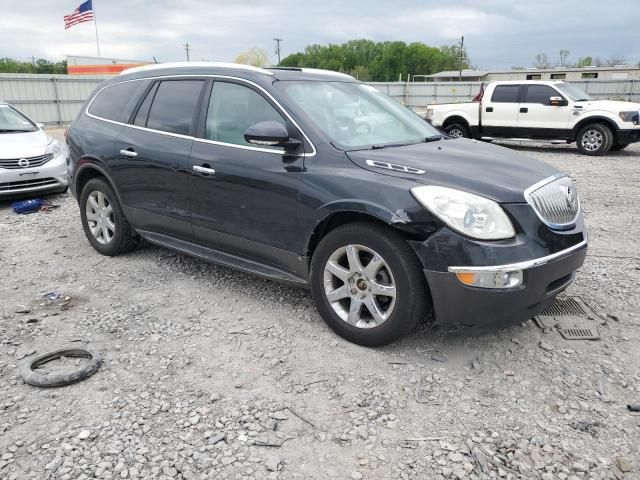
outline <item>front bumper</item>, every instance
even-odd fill
[[[5,196],[12,196],[56,190],[64,190],[67,186],[66,153],[63,152],[46,163],[37,167],[17,169],[4,169],[0,168],[0,197]]]
[[[616,134],[618,144],[628,144],[638,142],[640,142],[640,129],[636,128],[637,129],[618,130]]]
[[[587,249],[587,239],[560,252],[532,260],[488,267],[458,267],[467,270],[475,268],[483,270],[500,271],[520,269],[523,273],[523,283],[517,287],[504,289],[490,289],[466,286],[458,280],[455,271],[457,267],[450,267],[447,272],[425,269],[424,271],[430,288],[435,310],[436,320],[439,324],[462,326],[505,326],[526,320],[538,314],[552,303],[556,295],[568,287],[574,279],[575,271],[583,264]]]

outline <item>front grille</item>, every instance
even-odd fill
[[[526,200],[531,205],[538,216],[546,225],[553,229],[562,230],[573,228],[579,213],[580,205],[576,190],[573,181],[567,176],[560,177],[552,177],[530,187],[525,193]]]
[[[17,190],[58,184],[57,180],[53,178],[40,178],[38,179],[24,180],[20,181],[8,182],[0,182],[0,192],[2,191]]]
[[[32,157],[17,158],[13,159],[0,159],[0,168],[7,169],[18,169],[34,167],[38,167],[44,164],[49,161],[53,158],[53,153],[49,153],[44,155]],[[24,165],[20,165],[21,162]]]

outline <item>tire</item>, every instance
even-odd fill
[[[420,263],[402,235],[395,231],[372,223],[352,223],[336,228],[321,240],[312,257],[310,274],[312,295],[321,315],[325,321],[337,334],[354,343],[369,347],[388,345],[413,331],[419,322],[425,320],[431,301]],[[368,305],[378,310],[378,315],[372,315]],[[329,300],[327,293],[334,293],[333,301]],[[375,292],[394,293],[393,297]],[[358,262],[349,260],[357,256]]]
[[[466,125],[459,123],[453,123],[444,128],[444,132],[449,136],[453,138],[471,138],[470,134],[469,129]]]
[[[613,142],[613,135],[610,128],[603,124],[595,123],[593,124],[589,124],[580,129],[577,135],[576,140],[577,147],[580,153],[591,156],[600,156],[605,154],[612,148]]]
[[[81,218],[84,232],[92,246],[100,253],[107,256],[113,256],[132,251],[139,244],[139,237],[134,230],[124,215],[115,193],[111,186],[103,178],[91,178],[83,188],[79,201]],[[92,230],[96,232],[95,236]]]
[[[631,144],[615,144],[611,147],[611,151],[619,151],[623,150],[629,146]]]
[[[45,388],[66,386],[83,380],[94,374],[99,368],[101,364],[101,356],[96,350],[74,349],[59,350],[45,354],[26,362],[22,367],[20,374],[25,383],[33,386]],[[39,366],[53,360],[58,359],[63,356],[73,358],[87,358],[91,361],[85,366],[80,369],[68,374],[45,374],[36,372],[35,369]]]

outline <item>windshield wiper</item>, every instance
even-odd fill
[[[32,130],[13,129],[0,129],[0,133],[5,133],[24,132],[28,132]]]
[[[444,137],[441,135],[436,135],[434,136],[426,137],[424,140],[425,143],[427,143],[441,140]]]

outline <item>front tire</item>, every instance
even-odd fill
[[[453,123],[444,128],[445,133],[449,136],[453,138],[472,138],[468,127],[461,123]]]
[[[125,217],[123,213],[115,192],[109,184],[101,178],[93,178],[87,182],[82,191],[79,203],[82,223],[85,234],[95,250],[104,255],[113,256],[132,251],[139,244],[139,238]]]
[[[419,262],[404,238],[398,232],[370,223],[355,223],[339,227],[327,234],[320,242],[312,258],[310,275],[312,295],[323,319],[337,334],[354,343],[370,347],[387,345],[410,333],[426,317],[430,302],[426,282]]]
[[[612,148],[613,142],[613,134],[610,128],[604,124],[588,124],[579,130],[576,140],[577,147],[581,154],[592,156],[599,156],[604,155]]]

